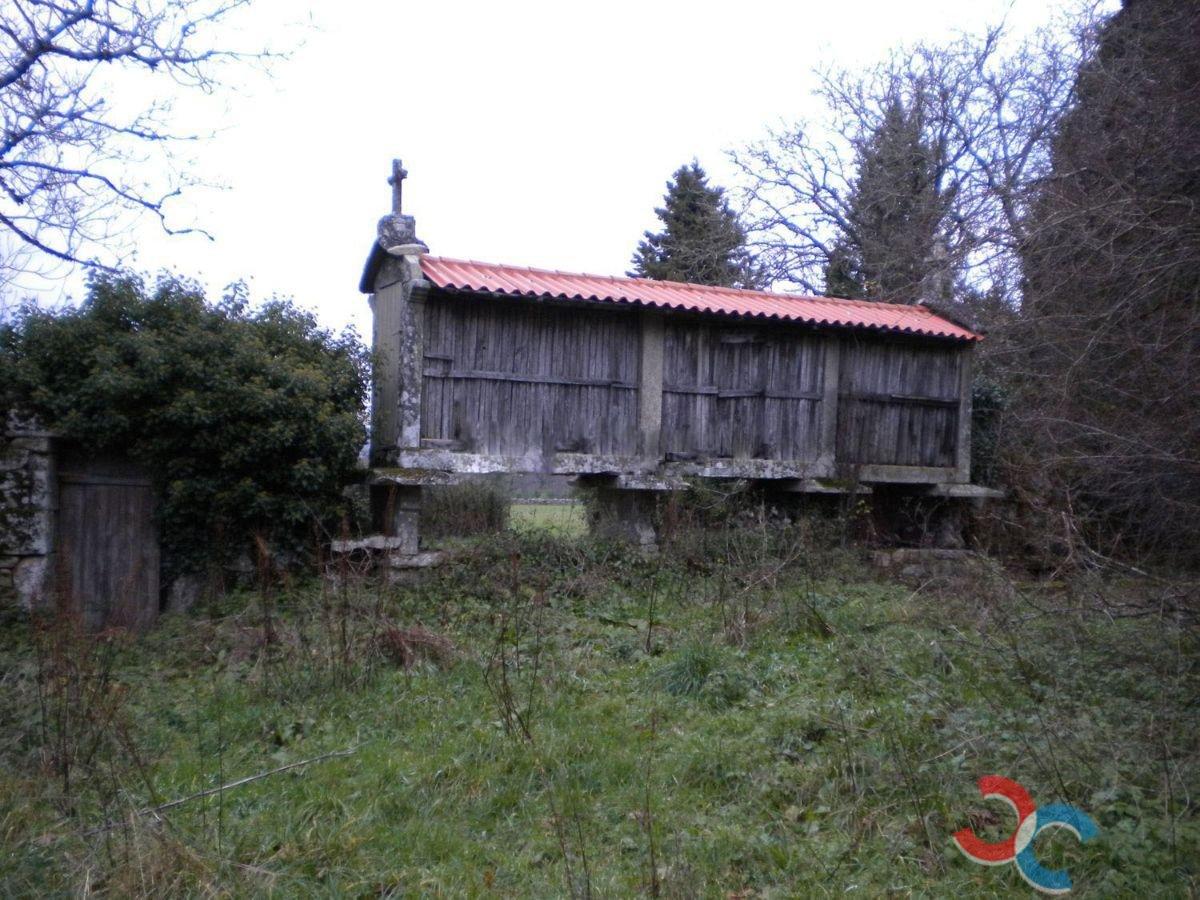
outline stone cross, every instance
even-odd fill
[[[387,181],[392,187],[392,205],[394,214],[400,214],[402,210],[402,183],[409,173],[403,167],[400,159],[394,159],[392,166],[392,174]]]

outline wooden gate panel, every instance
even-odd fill
[[[962,356],[956,346],[860,339],[843,344],[840,392],[838,459],[850,464],[879,464],[921,467],[952,467],[956,461]]]
[[[159,613],[160,549],[154,518],[156,499],[151,482],[135,467],[112,459],[68,462],[59,473],[58,564],[61,591],[91,630],[116,627],[144,630],[154,623]]]

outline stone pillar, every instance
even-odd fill
[[[419,553],[420,531],[421,487],[412,485],[384,484],[372,486],[372,503],[375,528],[388,538],[393,539],[387,542],[388,549],[396,556],[410,556]]]
[[[965,512],[964,501],[952,498],[943,502],[933,513],[934,520],[932,529],[934,546],[938,548],[959,550],[966,548],[965,533]]]
[[[429,248],[417,238],[414,218],[401,212],[402,183],[406,173],[398,159],[392,165],[393,211],[380,220],[372,260],[382,257],[370,286],[373,317],[373,340],[376,364],[372,396],[373,407],[370,462],[373,467],[398,466],[401,450],[421,448],[421,408],[424,371],[424,289],[428,287],[420,267],[420,258]],[[412,555],[418,553],[421,487],[380,483],[371,487],[374,525],[394,541],[396,556]]]
[[[643,309],[640,321],[640,361],[638,387],[639,409],[639,452],[643,457],[656,462],[662,457],[661,440],[662,400],[663,396],[664,324],[662,314]]]
[[[0,604],[14,603],[27,610],[50,606],[53,586],[57,487],[54,436],[30,424],[0,421]]]
[[[960,400],[959,404],[956,455],[956,469],[953,481],[960,484],[969,484],[971,480],[972,394],[972,378],[973,348],[969,346],[959,354],[960,362]]]
[[[419,255],[388,256],[381,267],[371,299],[373,315],[373,342],[377,363],[372,396],[373,411],[371,441],[371,461],[374,466],[394,466],[399,449],[420,449],[421,397],[424,364],[423,333],[424,304],[420,290],[426,283],[420,272]]]
[[[816,467],[816,477],[837,477],[837,450],[840,372],[840,340],[835,334],[825,335],[824,343],[823,385],[821,407],[820,446]]]
[[[590,523],[593,534],[600,538],[620,540],[648,550],[657,549],[656,496],[654,491],[606,487],[600,487],[596,489],[597,507],[594,511]]]

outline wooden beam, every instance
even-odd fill
[[[452,370],[444,372],[434,368],[425,368],[424,377],[460,380],[502,381],[535,384],[545,384],[638,390],[640,384],[618,381],[563,377],[548,375],[532,375],[495,371],[471,370]],[[434,358],[426,355],[426,359]]]

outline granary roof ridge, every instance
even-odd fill
[[[627,303],[730,315],[789,320],[817,324],[975,341],[982,339],[977,333],[923,306],[780,293],[619,276],[580,273],[436,256],[422,256],[422,271],[431,282],[442,288]],[[622,289],[607,291],[606,286]]]

